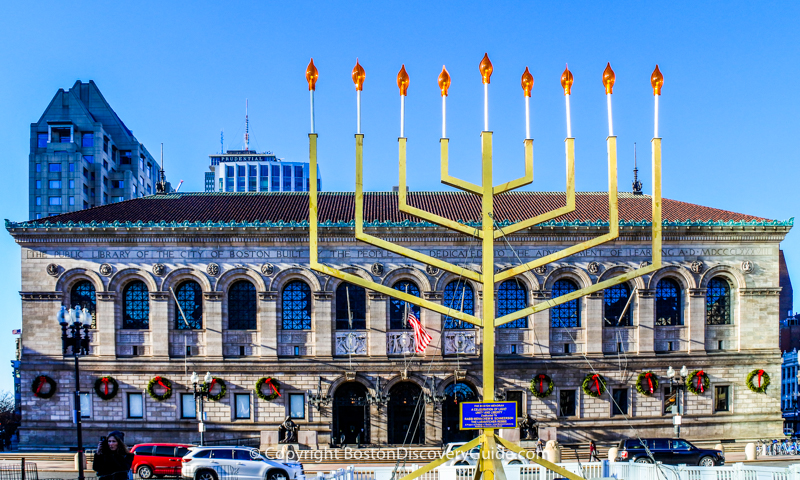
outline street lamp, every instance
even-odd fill
[[[382,393],[380,381],[380,377],[378,377],[376,382],[375,393],[374,395],[368,393],[367,398],[367,403],[370,405],[376,405],[380,409],[388,404],[391,395]]]
[[[199,422],[198,427],[200,435],[200,446],[204,445],[205,422],[204,399],[210,397],[210,389],[212,378],[210,371],[206,373],[203,379],[203,383],[199,384],[199,377],[194,371],[189,379],[192,384],[196,409],[197,412],[198,402],[199,400]]]
[[[684,364],[677,375],[673,368],[669,365],[667,372],[667,376],[670,382],[671,389],[678,389],[675,393],[675,402],[676,406],[673,410],[673,422],[675,434],[677,438],[680,438],[680,429],[682,420],[683,408],[683,398],[686,387],[686,379],[689,374],[687,367]]]
[[[309,397],[309,401],[310,405],[318,410],[316,411],[321,411],[321,407],[322,408],[330,404],[333,398],[329,395],[322,393],[321,384],[322,377],[318,377],[318,387],[316,393],[311,393],[310,389],[308,392]]]
[[[89,354],[89,345],[90,337],[89,332],[91,321],[91,314],[87,308],[82,309],[77,306],[73,309],[68,309],[63,305],[58,314],[58,320],[62,333],[62,355],[66,356],[69,349],[74,358],[75,376],[74,408],[73,412],[77,435],[78,471],[78,480],[84,480],[84,451],[82,443],[82,435],[79,357]]]

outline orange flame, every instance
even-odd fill
[[[352,78],[358,92],[363,90],[363,85],[365,78],[365,71],[363,67],[359,63],[357,58],[357,62],[352,71]]]
[[[307,67],[305,76],[309,86],[309,91],[315,91],[315,85],[319,76],[318,71],[313,62],[313,57]]]
[[[663,76],[659,69],[657,64],[651,76],[651,84],[653,88],[654,95],[661,95],[661,91],[664,81]]]
[[[450,86],[451,82],[451,78],[444,65],[443,64],[443,68],[438,78],[438,84],[441,91],[441,95],[445,98],[448,94],[448,90]]]
[[[488,53],[485,53],[484,57],[480,63],[479,67],[482,77],[482,83],[486,84],[490,84],[490,78],[493,72],[493,67],[491,61],[489,60]]]
[[[397,84],[400,90],[400,96],[407,96],[407,92],[409,84],[409,77],[407,73],[403,64],[397,76]]]
[[[603,73],[603,83],[606,90],[606,94],[612,94],[612,90],[615,82],[615,74],[611,67],[609,62]]]
[[[534,79],[527,66],[523,74],[521,80],[521,85],[524,92],[524,96],[529,97],[531,96],[531,91],[534,83]]]
[[[565,95],[571,95],[571,88],[574,82],[574,78],[572,73],[569,70],[567,65],[561,77],[561,84]]]

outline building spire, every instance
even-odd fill
[[[156,194],[163,194],[167,193],[166,190],[166,183],[164,166],[163,145],[163,141],[161,144],[161,168],[159,171],[159,180],[156,184]]]
[[[249,126],[248,105],[248,101],[246,98],[246,126],[244,139],[245,141],[245,150],[249,150]]]
[[[638,170],[636,150],[636,143],[634,143],[634,179],[632,183],[633,195],[642,195],[642,183],[638,179]]]
[[[221,130],[221,134],[220,138],[221,146],[220,154],[224,154],[225,153],[224,148],[224,130],[225,129]]]

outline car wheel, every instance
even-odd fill
[[[467,462],[462,460],[460,461],[458,461],[453,465],[458,466],[469,466],[471,465]]]
[[[210,470],[202,470],[198,472],[197,472],[195,476],[195,480],[217,480],[217,476],[216,473]]]
[[[522,462],[518,460],[512,460],[508,462],[508,465],[522,465]]]
[[[703,456],[699,461],[699,465],[701,466],[708,467],[712,467],[716,465],[716,463],[712,457],[708,456]]]
[[[153,477],[153,472],[151,468],[146,465],[142,465],[138,467],[137,471],[137,475],[142,479],[149,479]]]
[[[266,480],[288,480],[288,475],[285,471],[281,470],[271,470],[267,473],[266,478]]]
[[[645,457],[640,457],[642,458],[637,458],[635,461],[635,463],[644,464],[651,464],[652,462],[649,458]]]

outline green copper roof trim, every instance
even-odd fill
[[[42,222],[27,221],[23,222],[15,222],[5,219],[6,229],[112,228],[224,228],[301,228],[308,227],[308,221],[279,221],[275,222],[265,221],[192,222],[188,221],[179,222],[173,221],[101,222],[51,222],[46,220]],[[724,221],[704,220],[663,221],[664,227],[793,227],[794,216],[788,220],[764,220],[742,221],[732,220]],[[557,221],[551,220],[536,226],[543,227],[607,227],[609,222],[604,220],[588,221]],[[408,228],[419,227],[436,227],[437,225],[427,222],[416,222],[407,220],[402,222],[384,221],[365,222],[365,227],[404,227]],[[645,220],[620,220],[619,225],[623,227],[650,227],[652,222]],[[355,227],[354,221],[320,222],[320,227],[337,228]],[[480,227],[480,222],[458,220],[459,223],[474,227]],[[497,222],[500,227],[512,225],[511,221]]]

